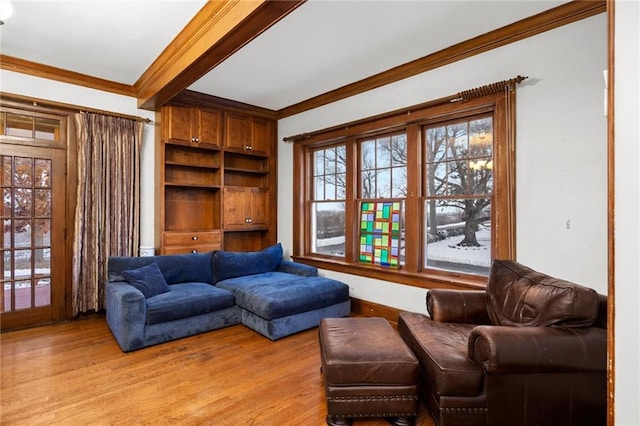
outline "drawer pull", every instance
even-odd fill
[[[191,253],[197,253],[197,250],[192,250]]]
[[[198,236],[193,236],[192,239],[193,240],[195,241],[198,240]]]

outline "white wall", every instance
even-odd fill
[[[7,93],[26,96],[84,107],[91,108],[154,119],[154,112],[138,109],[136,98],[124,96],[36,77],[4,70],[0,70],[0,91]],[[141,239],[140,243],[141,247],[154,247],[154,123],[149,123],[144,126],[143,140],[141,151]]]
[[[615,143],[615,379],[615,412],[616,426],[640,426],[640,308],[640,174],[639,170],[640,158],[640,85],[638,77],[640,73],[640,4],[636,1],[615,1],[615,115],[614,121]]]
[[[316,130],[435,99],[475,87],[521,75],[530,77],[517,88],[516,180],[517,260],[547,273],[592,287],[602,293],[607,293],[607,203],[606,118],[604,114],[604,81],[602,72],[607,66],[607,31],[606,14],[601,14],[477,56],[374,90],[281,120],[279,124],[279,138]],[[425,290],[323,270],[325,275],[341,279],[350,285],[352,296],[401,309],[424,312]],[[295,198],[290,184],[293,180],[292,145],[281,142],[279,146],[278,237],[285,247],[292,247],[292,202]]]

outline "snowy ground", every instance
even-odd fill
[[[490,230],[485,227],[481,227],[476,233],[477,240],[481,247],[460,247],[456,245],[464,238],[461,235],[448,237],[440,241],[427,244],[427,255],[430,266],[431,264],[442,269],[457,269],[454,265],[469,265],[471,268],[461,268],[468,272],[474,272],[485,273],[484,269],[490,267],[491,263],[491,237]],[[334,238],[322,239],[317,240],[317,252],[325,254],[338,255],[344,255],[344,237],[338,237]],[[472,269],[478,268],[476,272]]]
[[[480,247],[461,247],[455,246],[465,237],[461,236],[453,236],[437,242],[431,243],[427,245],[427,256],[429,260],[485,267],[490,267],[491,261],[491,238],[490,231],[483,227],[475,233]]]

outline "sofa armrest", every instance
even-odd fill
[[[607,355],[606,330],[595,327],[575,328],[553,327],[532,327],[486,326],[474,327],[469,337],[468,356],[489,373],[501,374],[512,373],[532,373],[580,371],[606,371]]]
[[[316,267],[311,266],[291,261],[282,260],[279,265],[277,269],[278,272],[288,273],[297,275],[302,276],[316,276],[318,275]]]
[[[426,300],[427,310],[432,320],[442,322],[476,324],[490,324],[491,322],[486,309],[486,292],[482,290],[460,290],[438,289],[432,289],[427,292]]]
[[[139,290],[125,282],[108,282],[106,286],[106,318],[108,325],[121,348],[125,352],[139,348],[144,346],[147,309],[146,301],[144,296]]]

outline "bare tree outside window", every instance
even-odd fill
[[[480,274],[486,274],[490,265],[491,257],[491,201],[493,193],[493,121],[491,116],[477,118],[429,127],[425,130],[427,183],[425,204],[426,232],[426,247],[425,266],[448,270]]]
[[[360,170],[360,195],[362,199],[390,199],[405,198],[407,194],[407,139],[405,133],[364,140],[360,144],[361,161]]]

